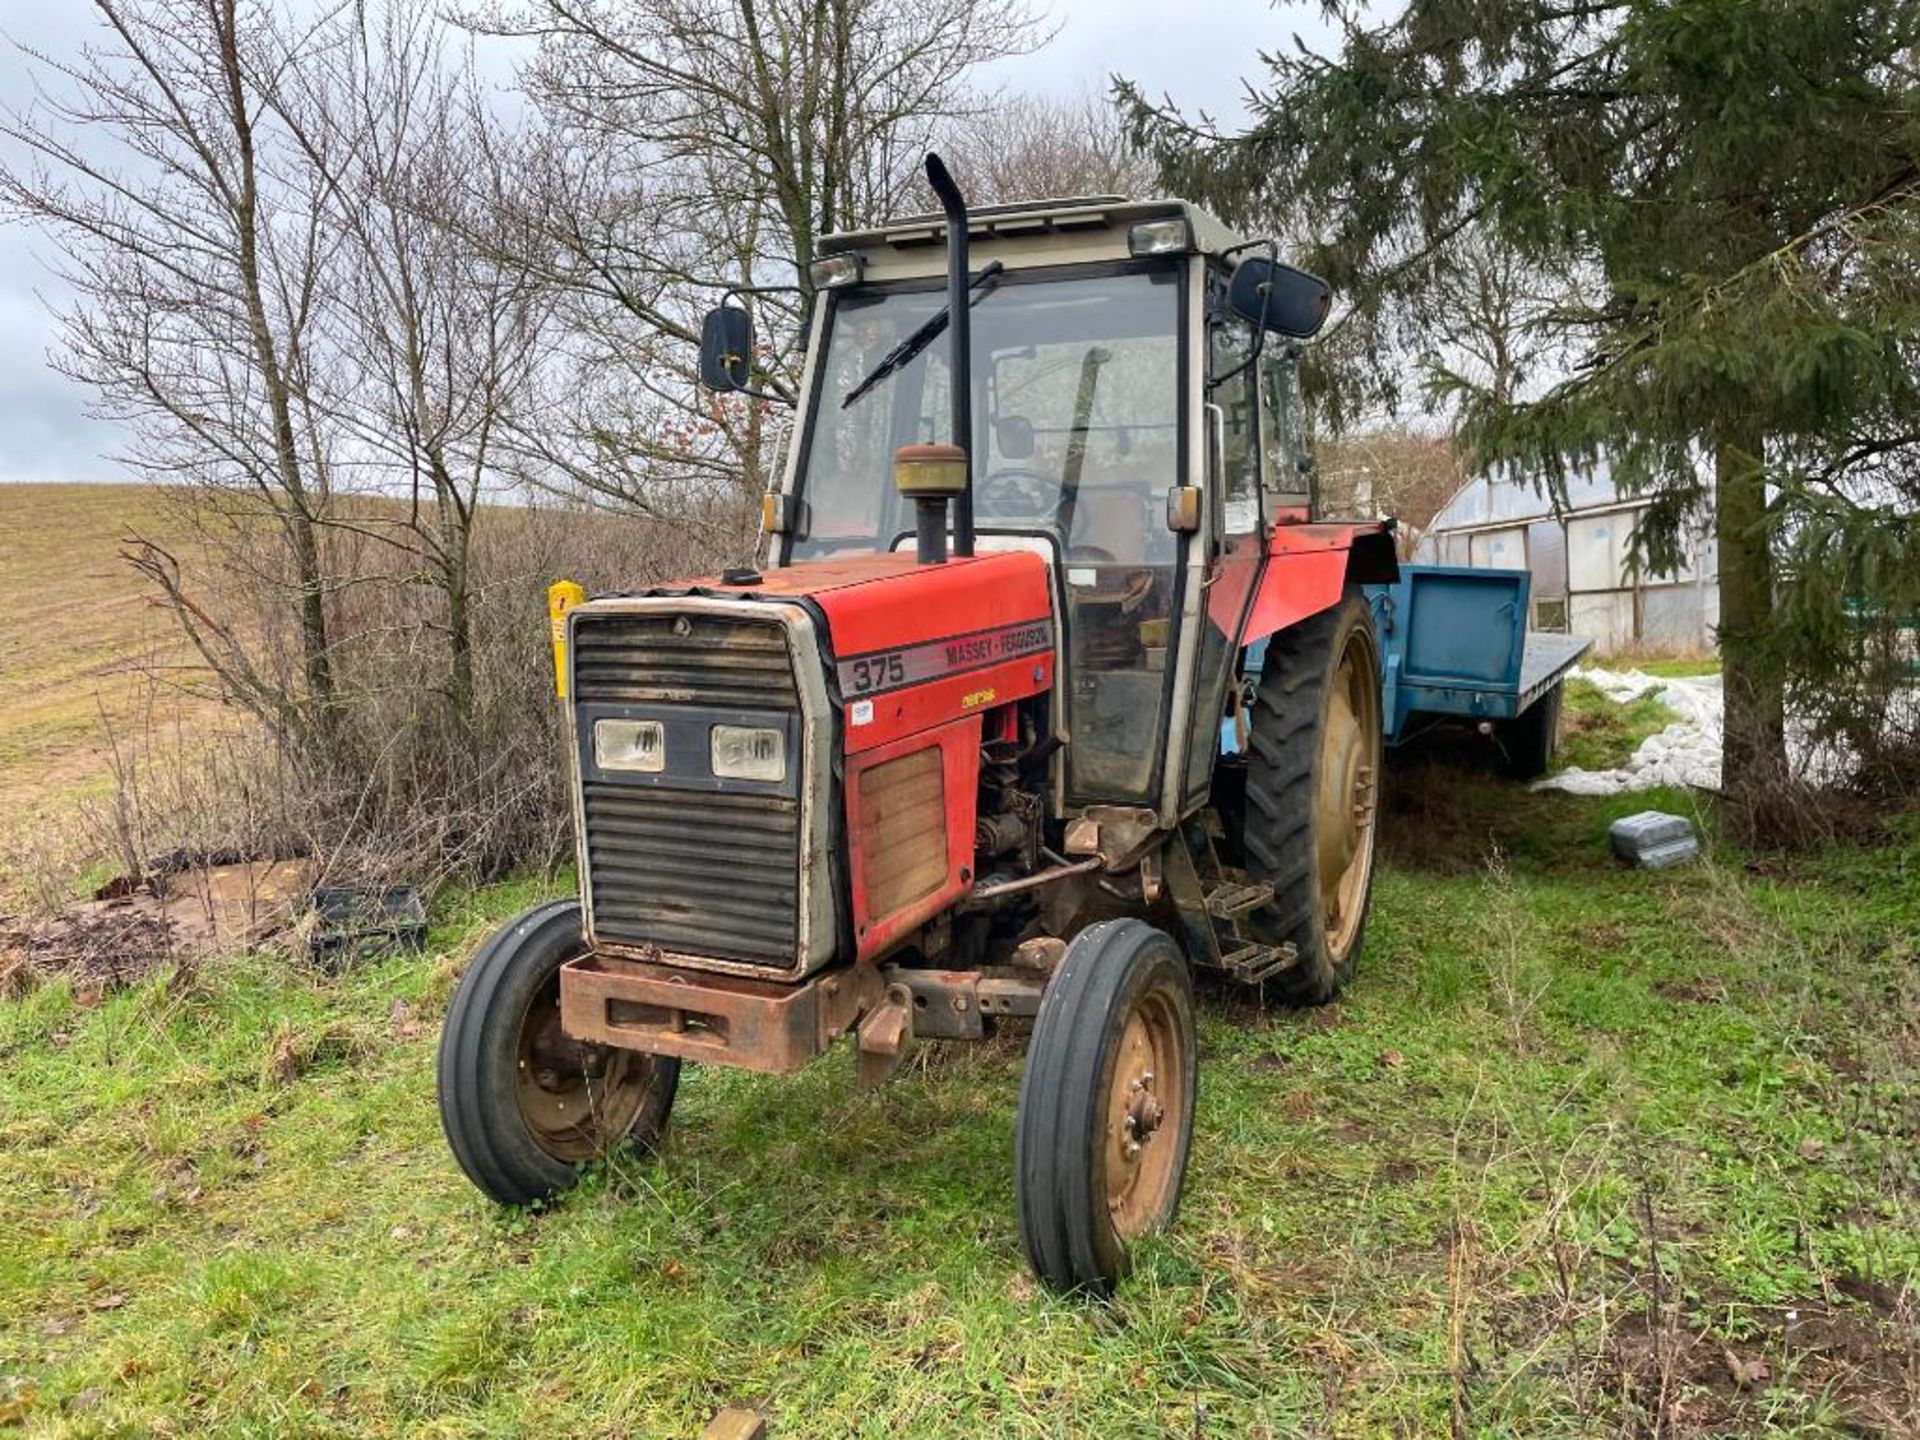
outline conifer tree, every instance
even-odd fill
[[[1764,835],[1787,786],[1784,710],[1793,687],[1818,678],[1820,646],[1849,635],[1841,614],[1891,614],[1914,601],[1920,565],[1920,369],[1920,4],[1904,0],[1414,0],[1389,21],[1344,0],[1323,7],[1344,34],[1337,54],[1270,53],[1246,133],[1225,136],[1121,88],[1137,134],[1159,159],[1169,184],[1251,227],[1307,239],[1299,258],[1333,282],[1348,307],[1320,379],[1334,419],[1394,393],[1409,348],[1405,327],[1453,277],[1469,232],[1540,272],[1567,278],[1563,298],[1535,315],[1564,363],[1515,393],[1477,389],[1430,356],[1426,381],[1458,401],[1463,435],[1479,464],[1554,485],[1604,457],[1621,488],[1651,497],[1640,543],[1651,572],[1671,566],[1682,523],[1708,509],[1718,547],[1727,708],[1723,778],[1735,821]]]

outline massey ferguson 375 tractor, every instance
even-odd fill
[[[556,586],[556,666],[571,739],[580,899],[536,906],[487,940],[453,998],[438,1062],[441,1117],[459,1166],[493,1200],[516,1206],[556,1195],[609,1146],[660,1140],[684,1061],[792,1073],[845,1037],[865,1083],[885,1078],[915,1041],[978,1039],[1008,1025],[1032,1026],[1013,1147],[1020,1234],[1032,1269],[1056,1290],[1107,1292],[1126,1271],[1130,1243],[1173,1217],[1189,1153],[1197,1083],[1192,972],[1209,971],[1297,1004],[1328,1000],[1352,974],[1367,921],[1383,743],[1381,640],[1361,587],[1399,578],[1388,523],[1319,518],[1300,425],[1297,357],[1327,313],[1327,288],[1187,203],[1100,197],[968,209],[937,157],[927,162],[945,213],[825,239],[811,268],[811,331],[792,444],[764,511],[768,566],[570,602]],[[749,313],[730,302],[706,318],[701,375],[715,390],[757,393]]]

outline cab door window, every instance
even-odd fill
[[[1265,428],[1260,393],[1261,366],[1254,356],[1252,328],[1244,322],[1224,316],[1213,320],[1209,340],[1210,376],[1219,381],[1210,388],[1209,404],[1218,407],[1216,453],[1210,457],[1213,525],[1183,785],[1183,799],[1190,806],[1206,797],[1242,627],[1264,555],[1265,543],[1261,499]]]
[[[1262,471],[1270,516],[1281,509],[1300,509],[1311,505],[1310,470],[1305,436],[1304,411],[1299,388],[1297,347],[1290,345],[1269,345],[1259,364],[1263,438]]]
[[[1262,458],[1259,426],[1258,365],[1247,366],[1253,341],[1251,326],[1232,320],[1215,323],[1210,338],[1211,376],[1224,376],[1238,370],[1239,374],[1212,389],[1209,400],[1218,409],[1220,473],[1215,481],[1222,535],[1247,535],[1259,529]]]

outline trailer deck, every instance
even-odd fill
[[[1593,642],[1590,638],[1554,632],[1527,631],[1519,687],[1519,710],[1525,710],[1563,680],[1567,672],[1591,649]]]

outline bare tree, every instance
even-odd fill
[[[771,451],[767,402],[699,395],[690,378],[699,317],[724,287],[802,286],[822,233],[878,220],[896,209],[917,175],[920,156],[945,124],[973,103],[963,82],[977,64],[1037,45],[1045,36],[1027,0],[528,0],[499,4],[472,20],[486,30],[538,38],[539,52],[522,77],[548,128],[540,163],[526,185],[530,267],[565,297],[569,337],[546,374],[558,383],[536,425],[515,434],[527,475],[654,511],[696,496],[724,530],[728,503],[762,485]],[[764,345],[758,363],[766,390],[791,393],[807,300],[802,293],[757,296]]]
[[[1319,495],[1323,513],[1334,515],[1391,515],[1399,521],[1398,540],[1406,550],[1466,480],[1466,468],[1458,448],[1450,436],[1421,433],[1403,426],[1382,426],[1325,440],[1318,448]]]
[[[1557,338],[1556,319],[1579,294],[1578,277],[1531,262],[1478,227],[1470,227],[1454,241],[1453,263],[1436,277],[1434,286],[1402,319],[1408,350],[1420,356],[1430,396],[1448,402],[1470,392],[1505,407],[1542,391],[1573,363],[1563,338]]]
[[[339,241],[328,277],[326,328],[332,365],[316,387],[316,400],[351,443],[348,460],[365,488],[400,504],[365,506],[333,518],[403,552],[418,567],[409,575],[436,591],[441,604],[426,624],[444,634],[451,712],[463,728],[471,723],[474,698],[474,534],[488,488],[500,488],[498,443],[517,406],[529,395],[540,362],[545,296],[525,271],[497,261],[503,153],[510,142],[486,111],[470,71],[449,68],[448,29],[420,5],[356,7],[329,44],[291,66],[272,103],[304,158],[318,211]]]
[[[272,180],[278,138],[263,130],[264,96],[278,58],[309,43],[310,33],[281,34],[267,14],[238,0],[90,0],[105,38],[70,61],[35,53],[39,73],[52,84],[24,107],[6,108],[0,127],[31,159],[22,168],[0,168],[0,204],[9,216],[46,226],[63,241],[62,276],[78,297],[65,319],[59,369],[93,387],[100,411],[129,425],[132,463],[158,478],[188,480],[238,496],[279,540],[297,616],[299,682],[290,686],[254,664],[239,633],[190,601],[173,558],[150,552],[147,567],[209,665],[228,680],[228,693],[294,743],[324,742],[334,727],[336,685],[321,532],[330,512],[332,435],[309,407],[316,303],[333,241],[316,209]]]
[[[1157,193],[1157,167],[1132,146],[1118,110],[1103,98],[1086,93],[1074,99],[1022,94],[983,100],[970,114],[949,122],[941,139],[942,148],[956,174],[964,174],[971,199],[994,202],[1106,194],[1141,200]]]

